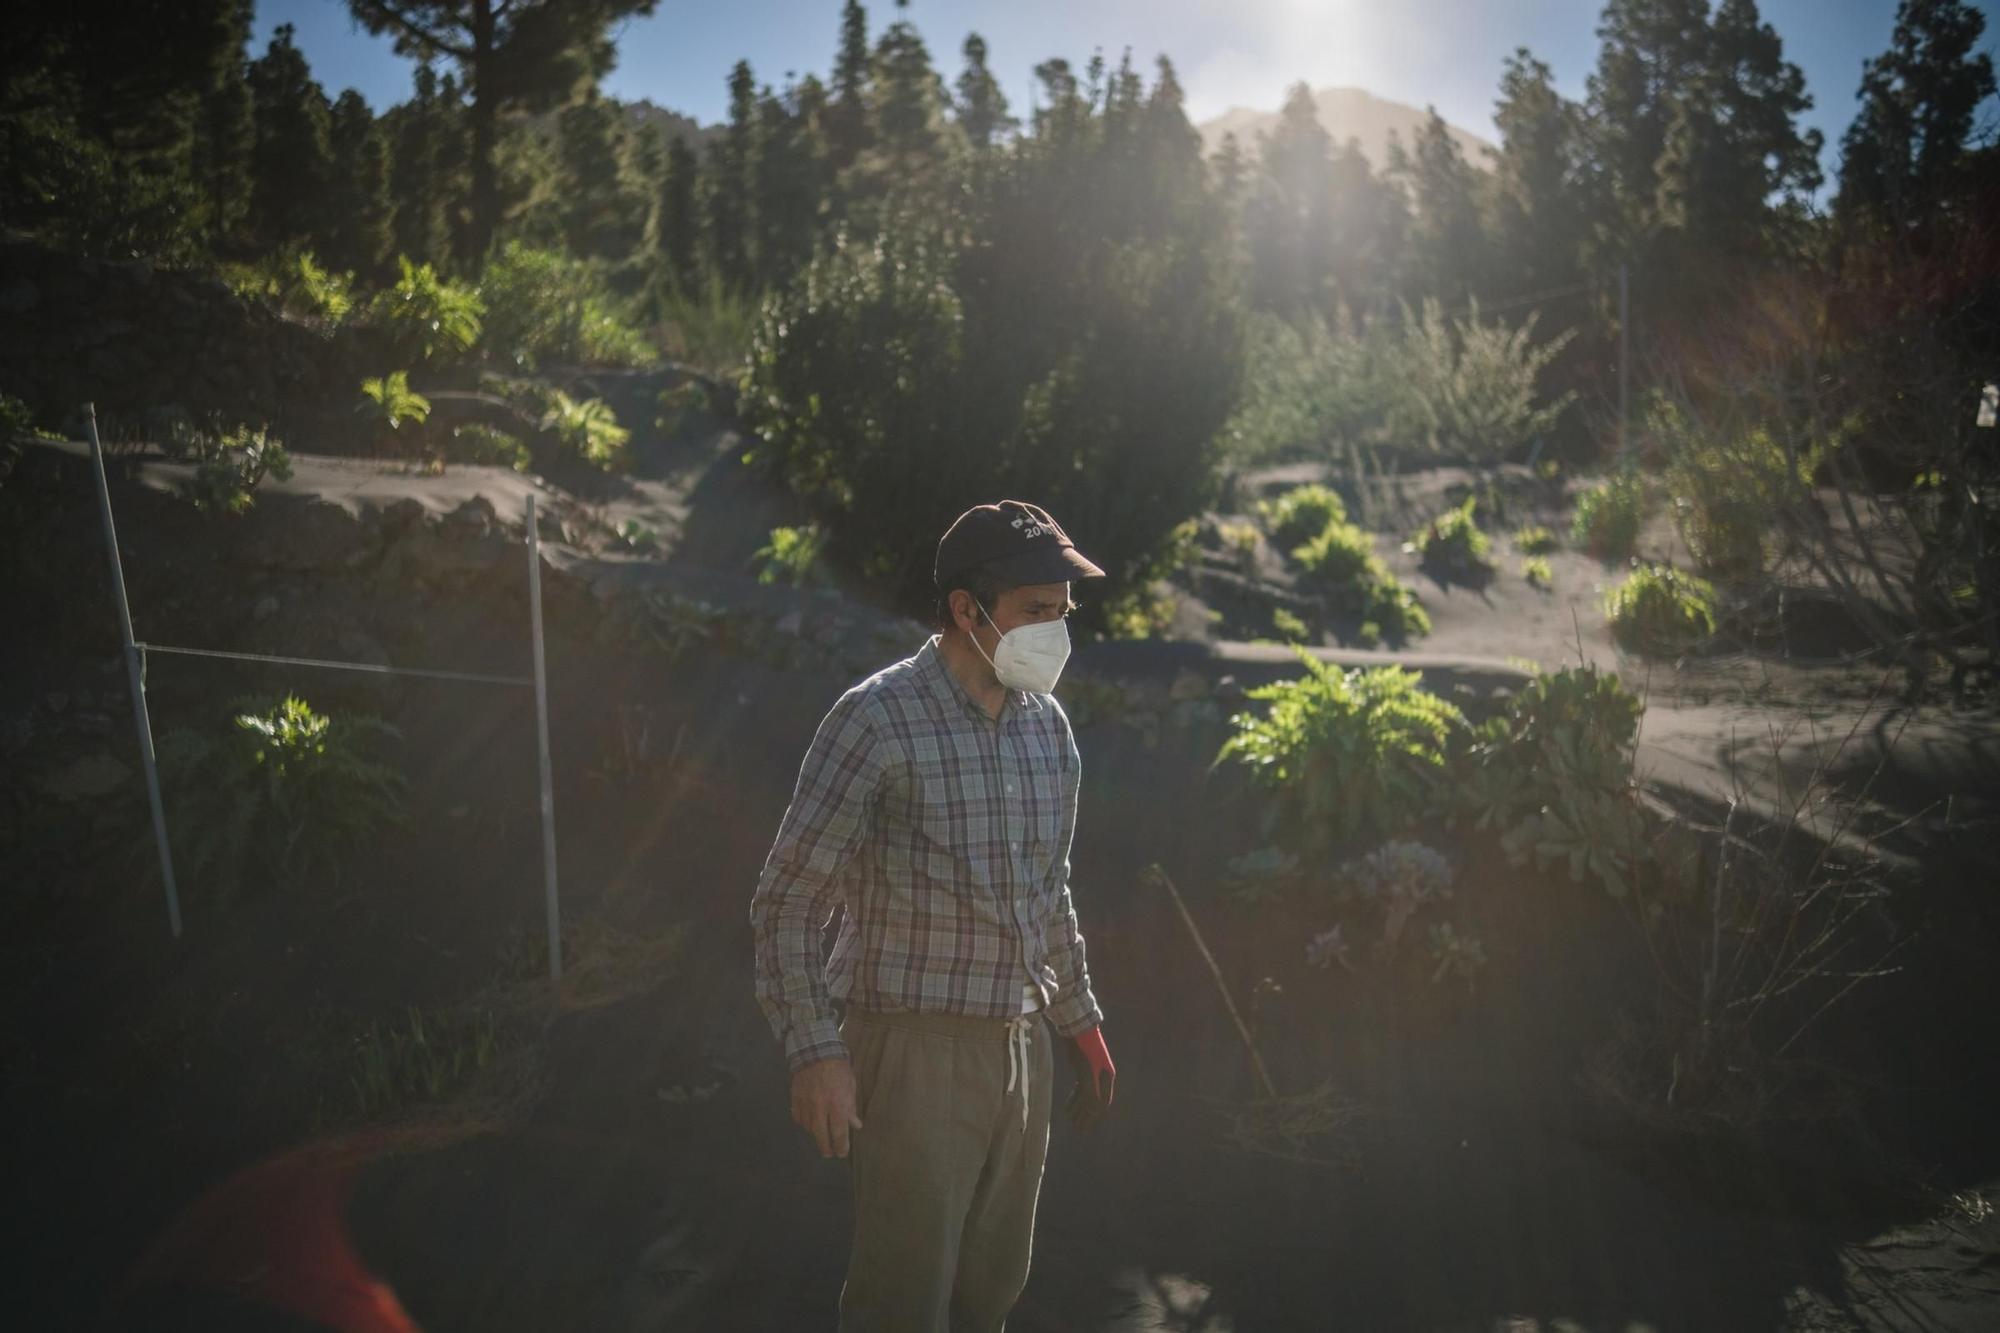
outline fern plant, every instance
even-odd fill
[[[1297,649],[1305,675],[1253,689],[1246,696],[1269,705],[1264,713],[1240,712],[1229,720],[1234,732],[1218,752],[1217,763],[1230,759],[1244,766],[1257,784],[1275,795],[1269,821],[1284,843],[1308,857],[1324,857],[1339,847],[1363,838],[1383,839],[1410,824],[1431,801],[1451,739],[1467,727],[1458,708],[1420,686],[1418,673],[1394,666],[1340,671]]]
[[[1475,517],[1477,497],[1469,496],[1459,505],[1447,510],[1417,532],[1411,541],[1426,565],[1463,575],[1490,570],[1490,540],[1477,524]]]
[[[1540,524],[1524,525],[1513,533],[1513,540],[1517,548],[1523,555],[1538,556],[1550,554],[1560,548],[1560,541],[1551,530]]]
[[[305,700],[289,694],[280,699],[238,699],[228,729],[218,734],[181,728],[162,738],[158,754],[176,859],[189,878],[207,878],[221,897],[232,896],[247,878],[292,881],[322,869],[337,872],[345,854],[356,842],[387,825],[403,823],[406,781],[398,769],[373,757],[374,743],[399,734],[382,720],[364,715],[335,719],[315,711]]]
[[[409,387],[407,371],[398,370],[381,377],[363,379],[360,388],[364,400],[357,405],[356,411],[377,427],[393,433],[406,423],[422,424],[427,420],[431,406],[429,400]]]
[[[612,409],[599,398],[575,400],[562,390],[549,390],[541,427],[552,434],[563,449],[601,469],[612,470],[625,464],[630,431],[620,426]]]
[[[1606,593],[1604,605],[1615,635],[1626,648],[1643,653],[1671,654],[1695,645],[1715,633],[1714,588],[1705,580],[1664,565],[1641,565],[1624,582]]]
[[[1600,485],[1583,493],[1579,498],[1572,519],[1572,540],[1602,559],[1620,560],[1629,556],[1636,544],[1644,517],[1646,495],[1643,479],[1636,471],[1627,469],[1616,472]]]
[[[470,350],[481,336],[484,305],[476,290],[442,278],[429,263],[415,264],[405,255],[399,258],[400,277],[394,285],[378,293],[369,306],[368,321],[382,332],[399,354],[426,363]]]
[[[787,582],[795,586],[805,586],[821,579],[818,563],[825,543],[825,535],[815,523],[798,527],[781,526],[771,530],[768,543],[755,553],[753,558],[758,567],[757,580],[764,584]]]
[[[1273,544],[1283,549],[1292,548],[1320,534],[1332,523],[1345,521],[1347,517],[1344,503],[1338,493],[1323,485],[1307,484],[1290,489],[1275,499],[1261,502],[1257,510],[1268,526]]]

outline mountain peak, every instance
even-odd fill
[[[1425,110],[1382,98],[1356,87],[1326,87],[1312,92],[1319,122],[1336,146],[1354,138],[1372,167],[1379,172],[1386,166],[1389,137],[1393,132],[1407,148],[1429,115]],[[1234,107],[1198,125],[1207,154],[1219,150],[1226,135],[1234,133],[1245,154],[1256,155],[1258,137],[1277,122],[1279,111]],[[1469,163],[1478,168],[1487,170],[1492,143],[1454,124],[1448,128]]]

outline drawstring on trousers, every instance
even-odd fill
[[[1008,1021],[1009,1078],[1006,1091],[1013,1092],[1018,1077],[1021,1097],[1023,1133],[1028,1126],[1030,1094],[1030,1067],[1029,1046],[1031,1025],[1036,1014],[1025,1013]]]

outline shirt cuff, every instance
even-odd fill
[[[830,1058],[848,1059],[849,1052],[834,1022],[823,1020],[803,1024],[788,1033],[785,1045],[788,1071],[795,1074],[807,1065]]]
[[[1091,992],[1085,988],[1064,997],[1048,1008],[1047,1018],[1061,1037],[1072,1038],[1102,1023],[1103,1016]]]

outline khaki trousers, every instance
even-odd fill
[[[840,1333],[999,1333],[1028,1276],[1036,1205],[1046,1157],[1053,1076],[1052,1033],[1039,1012],[1030,1016],[1026,1064],[1009,1092],[1010,1025],[1006,1020],[882,1012],[849,1011],[841,1029],[854,1067],[861,1129],[853,1132],[849,1157],[855,1193],[854,1243],[840,1306]],[[1022,1075],[1028,1090],[1027,1125],[1022,1126]]]

